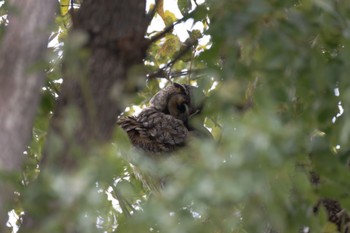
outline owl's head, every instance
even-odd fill
[[[178,119],[184,122],[187,122],[190,114],[190,99],[188,95],[185,95],[181,93],[174,93],[174,94],[168,96],[167,106],[164,112],[164,113],[169,114]]]
[[[203,102],[201,101],[198,102],[199,98],[198,98],[197,92],[199,92],[197,87],[192,86],[184,84],[175,83],[165,88],[164,88],[154,95],[150,101],[151,106],[164,113],[169,114],[182,121],[187,123],[189,116],[196,114],[201,110],[203,104],[198,104]]]
[[[178,95],[188,96],[189,99],[189,93],[186,87],[183,85],[177,83],[173,83],[173,84],[162,89],[153,96],[150,101],[150,105],[160,111],[163,112],[168,108],[168,103],[171,97]]]

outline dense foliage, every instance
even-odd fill
[[[171,80],[198,86],[208,98],[203,112],[204,124],[212,133],[213,140],[193,140],[188,147],[163,161],[151,161],[133,150],[124,132],[117,127],[112,144],[95,148],[96,157],[86,159],[82,156],[80,169],[58,177],[53,170],[47,185],[24,191],[13,211],[20,217],[27,208],[35,209],[53,196],[58,198],[62,211],[45,220],[45,213],[35,213],[44,219],[41,228],[42,232],[61,232],[71,225],[83,232],[265,232],[273,229],[280,232],[296,232],[307,225],[314,232],[336,232],[335,226],[328,222],[324,208],[314,215],[313,208],[319,199],[326,197],[338,200],[345,209],[350,209],[348,171],[346,165],[349,155],[350,120],[347,110],[350,100],[350,80],[347,76],[350,71],[350,2],[318,0],[294,1],[257,0],[215,1],[163,0],[157,4],[149,3],[146,11],[150,11],[156,6],[156,13],[146,37],[153,40],[142,67],[132,67],[126,80],[134,87],[136,82],[140,92],[131,94],[120,100],[127,108],[123,114],[130,115],[147,105],[152,95]],[[67,68],[74,67],[74,50],[81,38],[67,38],[70,25],[70,1],[61,0],[61,14],[57,17],[49,48],[50,57],[47,67],[46,84],[42,91],[42,100],[33,130],[33,140],[26,153],[26,165],[23,170],[23,186],[31,185],[42,168],[39,165],[50,118],[62,81],[61,65],[64,54]],[[156,177],[169,177],[166,187],[159,191],[144,189],[141,180],[134,175],[135,169]],[[321,183],[314,187],[310,182],[309,174],[312,170],[320,176]],[[79,0],[74,4],[75,10],[79,10]]]

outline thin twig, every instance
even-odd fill
[[[196,7],[200,7],[200,6],[197,2],[197,0],[194,0],[194,2],[196,6]],[[206,17],[204,19],[207,25],[209,25],[209,23]]]
[[[188,76],[190,72],[193,75],[201,72],[205,70],[206,69],[192,69],[191,72],[188,68],[187,70],[178,70],[171,72],[168,74],[167,75],[165,71],[161,72],[158,73],[159,69],[157,72],[146,75],[147,77],[151,76],[151,78],[164,78],[168,75],[173,78],[184,76]],[[196,80],[199,78],[196,76],[192,76],[191,75],[190,80]]]
[[[188,20],[188,15],[180,19],[175,22],[167,27],[162,31],[154,36],[150,38],[149,42],[150,44],[155,42],[164,37],[167,33],[171,32],[176,25],[186,20],[187,18]]]
[[[180,23],[185,21],[190,18],[195,14],[196,10],[195,8],[195,10],[184,16],[180,19],[179,19],[172,24],[167,27],[162,31],[154,36],[150,38],[149,43],[150,44],[156,41],[157,41],[162,38],[168,33],[172,31],[175,26]]]
[[[172,66],[183,56],[192,48],[192,46],[196,45],[198,42],[198,40],[195,40],[195,41],[188,43],[188,45],[177,54],[174,59],[173,59],[163,67],[154,73],[147,75],[147,79],[150,79],[158,77],[163,77],[163,78],[167,76],[167,74],[166,70],[171,69]]]
[[[194,50],[191,55],[191,59],[190,64],[188,78],[188,84],[190,84],[192,69],[193,62],[194,56]]]
[[[198,43],[198,40],[193,40],[195,41],[190,41],[185,48],[181,50],[173,60],[166,65],[169,67],[173,66],[182,56],[183,56],[195,45]]]
[[[154,8],[148,13],[146,17],[148,18],[149,22],[150,23],[154,17],[158,7],[161,0],[156,0],[155,3]]]
[[[126,203],[133,212],[134,210],[134,209],[132,205],[126,200],[124,198],[121,194],[116,188],[117,187],[112,187],[113,189],[113,191],[116,197],[123,212],[127,217],[130,217],[131,215],[126,205]]]

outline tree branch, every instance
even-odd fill
[[[179,51],[179,53],[168,63],[163,67],[157,71],[151,74],[149,74],[147,75],[147,79],[150,79],[159,77],[163,77],[163,78],[167,76],[166,73],[167,75],[166,71],[170,68],[183,56],[190,50],[192,49],[192,47],[198,43],[198,40],[194,40],[189,42],[186,47]]]
[[[151,38],[150,37],[149,44],[151,44],[159,40],[164,37],[167,33],[171,32],[176,25],[180,23],[185,19],[183,18],[181,19],[180,19],[167,27],[162,31]]]
[[[162,31],[157,34],[149,39],[149,44],[153,43],[164,37],[167,33],[171,32],[176,25],[180,23],[185,21],[193,16],[196,11],[197,10],[195,10],[190,13],[184,16],[180,19],[175,22],[167,27]]]
[[[158,7],[161,0],[157,0],[155,1],[155,5],[154,8],[145,16],[148,18],[149,22],[150,23],[154,17]]]

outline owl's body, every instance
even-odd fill
[[[145,152],[150,155],[154,154],[155,156],[159,153],[171,152],[185,145],[188,133],[188,129],[187,129],[182,121],[177,119],[170,115],[165,114],[159,111],[153,107],[148,107],[143,110],[138,116],[132,116],[125,118],[121,121],[119,121],[120,126],[126,131],[130,139],[132,144],[137,148]]]
[[[191,103],[195,103],[192,92],[195,87],[174,83],[155,94],[150,101],[150,106],[142,110],[140,114],[136,116],[123,117],[118,120],[118,124],[122,127],[127,134],[133,146],[139,149],[151,157],[168,154],[177,150],[185,145],[188,137],[194,129],[189,126],[189,119],[194,115],[200,112],[200,110],[198,106]]]
[[[326,198],[321,200],[315,205],[313,212],[316,213],[318,212],[321,205],[323,206],[327,214],[328,220],[330,222],[336,225],[339,232],[349,233],[350,231],[350,224],[349,226],[350,221],[350,217],[346,211],[347,210],[343,209],[338,201],[331,199]]]
[[[314,213],[318,213],[321,206],[323,207],[327,214],[328,221],[336,225],[339,232],[346,233],[350,233],[350,216],[346,210],[346,209],[342,208],[342,207],[338,201],[333,199],[327,198],[321,198],[314,207],[313,210]],[[310,174],[311,183],[316,186],[318,186],[319,185],[321,181],[320,176],[316,173],[312,171]]]

